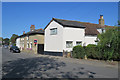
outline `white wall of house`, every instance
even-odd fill
[[[99,29],[96,30],[101,34],[102,33],[102,29],[101,28]]]
[[[97,39],[97,36],[85,36],[85,46],[87,46],[89,44],[96,44],[95,40]]]
[[[19,49],[20,47],[20,38],[17,38],[16,41],[16,45]]]
[[[63,50],[68,51],[72,51],[72,49],[75,45],[76,47],[76,41],[81,41],[83,46],[84,41],[85,29],[83,28],[74,28],[68,27],[64,27],[63,32]],[[73,43],[73,47],[71,48],[67,48],[66,45],[66,41],[72,41]]]
[[[54,21],[52,21],[45,30],[45,34],[44,45],[44,51],[57,52],[63,52],[63,50],[68,51],[72,51],[73,47],[76,46],[76,42],[82,42],[82,47],[83,45],[86,46],[89,44],[96,44],[95,39],[96,41],[97,36],[85,36],[85,28],[78,28],[64,27],[58,23]],[[57,34],[55,35],[51,35],[50,33],[50,29],[54,29],[52,28],[57,28]],[[67,48],[66,45],[66,41],[72,41],[72,46],[71,48]]]
[[[100,34],[106,31],[104,30],[106,29],[102,28],[104,29],[100,28],[96,30],[100,33]]]
[[[45,30],[45,34],[44,45],[44,51],[58,52],[63,52],[63,26],[54,21],[52,21]],[[57,28],[57,34],[55,35],[51,35],[50,33],[50,29],[54,29],[52,28]]]

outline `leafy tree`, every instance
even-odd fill
[[[4,40],[3,38],[3,45],[6,45],[4,44],[9,45],[9,38],[5,38]]]
[[[11,44],[13,44],[13,46],[16,42],[16,38],[19,36],[15,34],[14,33],[10,39]]]
[[[99,35],[98,36],[98,37],[100,41],[99,40],[98,47],[99,45],[101,49],[100,50],[102,54],[104,59],[108,60],[115,59],[119,59],[120,57],[120,52],[119,54],[120,50],[119,51],[120,43],[120,39],[119,41],[120,35],[120,27],[107,27],[106,30],[106,32]]]
[[[120,25],[120,21],[118,21],[118,25]]]
[[[2,43],[3,38],[1,36],[0,38],[0,45],[1,47]]]

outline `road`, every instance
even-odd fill
[[[100,61],[85,60],[81,60],[68,58],[58,57],[43,55],[39,55],[28,53],[12,53],[8,51],[10,50],[2,48],[2,60],[3,68],[2,66],[3,74],[3,78],[117,78],[118,76],[118,67],[117,63],[108,63]]]

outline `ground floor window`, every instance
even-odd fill
[[[76,41],[76,47],[78,45],[82,45],[82,41]]]
[[[73,41],[66,41],[66,48],[72,48],[73,46]]]
[[[27,48],[29,48],[29,43],[27,43]]]
[[[96,41],[95,39],[95,45],[99,44],[98,43],[97,39]]]

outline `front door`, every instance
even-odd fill
[[[38,44],[37,53],[40,54],[44,54],[44,44]]]

